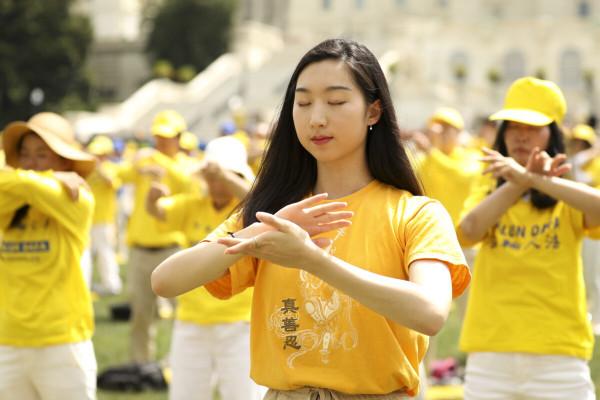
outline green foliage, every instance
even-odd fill
[[[185,74],[191,72],[190,67],[200,71],[207,67],[213,60],[227,51],[231,33],[233,13],[237,2],[233,0],[166,0],[150,23],[151,29],[146,46],[146,50],[152,62],[159,60],[168,60],[177,71],[175,78],[179,80],[190,80]],[[180,72],[180,68],[185,67],[187,68]]]
[[[6,122],[18,119],[26,119],[34,113],[43,110],[61,111],[73,104],[85,106],[89,104],[90,82],[84,67],[89,47],[92,41],[92,29],[88,18],[70,13],[73,0],[1,0],[0,5],[0,110],[0,125],[4,126]],[[37,106],[30,103],[30,92],[39,87],[43,92],[43,103]]]

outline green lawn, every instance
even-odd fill
[[[106,367],[129,363],[129,324],[126,322],[115,322],[110,320],[110,304],[121,302],[125,300],[125,296],[103,298],[94,303],[96,316],[96,330],[93,339],[99,371],[103,371]],[[108,392],[98,390],[98,400],[167,400],[167,392],[156,392],[128,393]],[[157,352],[159,357],[162,358],[167,354],[169,346],[171,327],[171,321],[162,320],[158,322],[158,337]]]
[[[129,324],[121,322],[114,322],[110,320],[110,304],[123,301],[126,297],[120,296],[101,299],[95,302],[96,320],[96,331],[93,339],[97,358],[99,371],[108,367],[128,362],[129,353],[128,349],[129,341]],[[453,313],[445,326],[438,336],[438,357],[442,358],[452,356],[462,360],[465,356],[457,350],[457,342],[460,326],[458,319]],[[98,391],[98,400],[167,400],[167,392],[122,393]],[[158,325],[158,354],[160,358],[164,357],[168,351],[171,327],[171,321],[161,320]],[[598,398],[600,396],[600,351],[596,345],[593,358],[590,364],[593,379],[596,385]]]

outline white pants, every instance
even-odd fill
[[[97,366],[92,342],[89,340],[84,342],[40,347],[17,347],[0,345],[0,400],[94,400],[96,392],[96,378]]]
[[[586,400],[596,399],[594,386],[591,380],[589,367],[585,360],[573,357],[557,355],[542,355],[518,353],[493,353],[484,352],[468,354],[465,381],[465,400],[540,400],[544,399],[565,400],[569,399]]]
[[[92,262],[91,251],[89,247],[84,249],[81,257],[80,264],[85,282],[89,290],[91,290],[93,270],[92,272]]]
[[[174,326],[170,354],[170,364],[172,372],[172,379],[169,389],[169,400],[203,400],[212,398],[213,388],[212,382],[215,374],[219,393],[222,400],[251,400],[260,399],[267,390],[261,388],[252,381],[250,377],[249,323],[243,322],[209,325],[201,325],[180,321],[176,321]]]
[[[114,224],[104,223],[106,224],[96,224],[92,226],[91,233],[91,252],[92,259],[95,259],[99,274],[102,287],[112,294],[117,294],[121,292],[122,288],[122,282],[119,273],[119,266],[116,259],[115,246],[116,233]]]

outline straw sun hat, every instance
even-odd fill
[[[86,177],[95,167],[96,160],[95,157],[79,149],[72,126],[66,119],[57,114],[49,112],[41,112],[30,118],[27,122],[23,121],[16,121],[8,124],[5,128],[2,136],[6,159],[6,163],[11,166],[17,168],[19,167],[18,152],[17,148],[20,138],[25,134],[31,131],[35,133],[57,154],[62,157],[73,161],[73,170],[83,177]]]

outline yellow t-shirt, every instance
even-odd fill
[[[422,161],[419,165],[418,172],[421,181],[426,195],[440,201],[448,211],[455,225],[459,222],[460,214],[465,200],[469,193],[471,184],[474,178],[482,172],[482,164],[476,160],[481,155],[475,151],[457,147],[449,156],[439,150],[434,148]]]
[[[5,165],[5,155],[4,150],[0,150],[0,168],[4,167]]]
[[[246,256],[231,267],[228,275],[205,286],[214,296],[226,298],[254,285],[251,327],[251,376],[258,383],[273,389],[290,390],[307,386],[327,388],[350,394],[382,394],[400,390],[416,393],[419,382],[419,364],[427,351],[428,337],[399,325],[369,309],[305,271],[281,267]],[[354,214],[352,226],[337,232],[331,253],[352,264],[382,275],[407,280],[410,263],[420,259],[435,259],[446,263],[452,276],[453,294],[457,297],[468,285],[470,275],[447,212],[437,201],[424,197],[413,197],[408,192],[374,181],[355,193],[337,200],[346,202]],[[235,214],[209,236],[209,241],[241,228]]]
[[[561,202],[551,209],[536,210],[527,199],[523,198],[502,215],[496,226],[487,234],[483,241],[475,262],[474,275],[460,341],[460,349],[466,352],[515,352],[568,355],[585,359],[591,358],[594,340],[587,317],[585,289],[582,275],[581,242],[584,234],[596,235],[600,232],[586,232],[583,223],[583,213]],[[485,176],[474,186],[474,190],[466,203],[466,212],[479,203],[495,185],[495,180]]]
[[[171,158],[155,150],[150,156],[137,161],[124,163],[119,172],[119,176],[124,183],[133,183],[135,187],[134,208],[128,224],[127,241],[129,245],[148,247],[164,247],[174,245],[185,246],[186,241],[184,233],[179,229],[167,231],[161,228],[158,221],[147,212],[145,207],[146,197],[154,178],[148,175],[139,173],[138,168],[150,165],[157,165],[165,169],[165,175],[158,181],[168,186],[172,194],[192,192],[192,184],[188,172],[183,166],[186,165],[187,159],[183,154],[179,153],[175,158]]]
[[[2,238],[0,250],[0,345],[33,347],[77,342],[89,339],[92,335],[94,326],[92,305],[89,292],[84,280],[80,264],[81,255],[87,243],[94,205],[93,195],[87,190],[81,189],[78,201],[72,201],[59,182],[48,173],[18,170],[0,170],[0,230]],[[31,206],[21,226],[7,229],[16,211],[27,203]]]
[[[117,191],[121,184],[119,177],[119,168],[117,164],[109,161],[103,161],[98,167],[109,180],[107,181],[99,175],[98,171],[93,171],[87,179],[87,181],[94,195],[96,205],[94,211],[93,224],[112,224],[115,222],[117,206]]]
[[[600,156],[589,161],[583,168],[586,173],[591,177],[591,181],[590,185],[596,187],[600,187]]]
[[[183,229],[190,243],[195,243],[202,240],[229,216],[237,204],[237,200],[232,200],[227,206],[220,210],[216,210],[213,206],[210,197],[193,194],[183,194],[160,199],[159,203],[166,212],[166,225]],[[178,297],[176,319],[191,322],[203,325],[208,324],[227,323],[239,321],[250,321],[250,313],[252,298],[252,290],[248,289],[239,295],[227,300],[217,299],[209,294],[204,287],[200,287]]]

